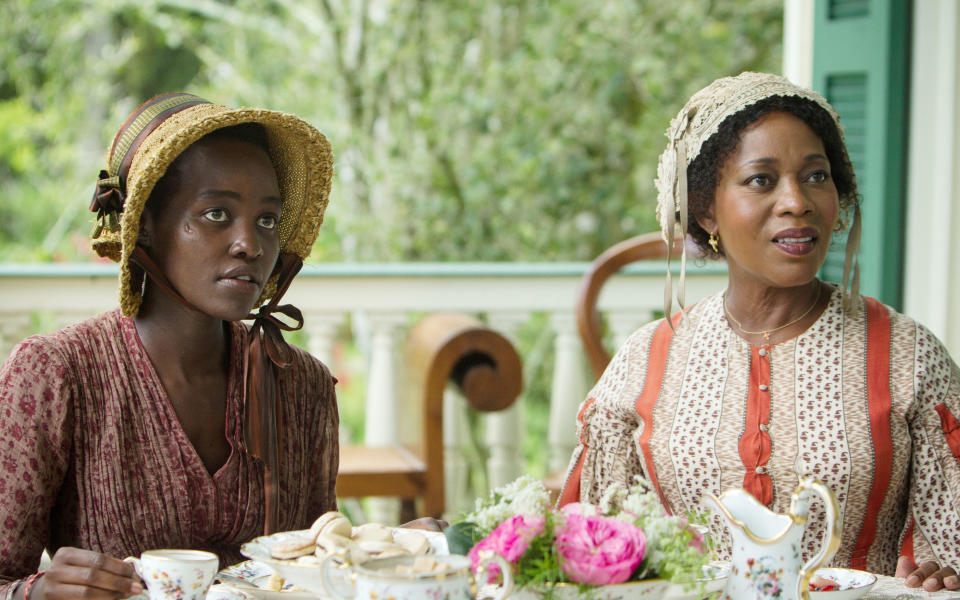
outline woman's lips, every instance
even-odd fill
[[[259,284],[253,281],[240,278],[225,277],[218,280],[219,283],[234,291],[245,293],[251,293],[259,291]]]
[[[808,254],[813,251],[818,240],[818,232],[815,228],[809,227],[783,229],[775,235],[772,241],[780,250],[792,255],[803,255]]]
[[[813,252],[818,238],[812,236],[790,237],[784,237],[774,238],[773,242],[776,247],[782,251],[792,255],[804,255]]]

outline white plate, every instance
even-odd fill
[[[826,578],[837,582],[841,589],[834,591],[809,592],[811,600],[851,600],[859,598],[865,594],[873,587],[877,580],[876,576],[870,573],[862,571],[842,568],[822,568],[815,571],[814,575]]]
[[[252,560],[248,560],[228,567],[219,572],[217,578],[221,581],[220,585],[243,592],[259,600],[313,600],[317,596],[307,591],[296,588],[291,584],[285,582],[284,589],[279,592],[263,588],[273,571],[269,567]]]
[[[241,554],[268,570],[267,575],[271,572],[275,572],[287,582],[306,592],[309,597],[326,597],[327,594],[322,582],[320,570],[317,566],[308,566],[275,559],[271,556],[270,549],[277,542],[295,537],[305,537],[309,535],[309,530],[281,532],[266,536],[261,536],[241,546]],[[416,530],[426,536],[435,554],[440,555],[450,554],[443,532]],[[293,591],[283,591],[279,592],[268,592],[272,596],[260,595],[259,600],[308,600],[304,598],[296,598],[289,595]]]

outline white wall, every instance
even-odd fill
[[[945,343],[955,360],[960,360],[960,5],[954,0],[919,0],[914,3],[914,18],[908,158],[905,271],[904,280],[905,312],[925,325]]]

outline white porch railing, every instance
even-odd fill
[[[337,334],[349,318],[356,344],[364,350],[366,379],[365,439],[387,444],[398,439],[399,406],[397,356],[411,315],[442,311],[479,314],[489,326],[511,339],[535,312],[548,314],[547,324],[553,331],[554,366],[546,447],[548,472],[564,470],[575,442],[575,413],[589,386],[573,312],[577,290],[588,263],[356,263],[352,264],[307,264],[284,298],[303,310],[308,351],[329,364]],[[0,356],[6,356],[16,343],[31,332],[32,315],[44,315],[49,326],[62,327],[116,306],[116,266],[107,264],[0,264]],[[598,303],[607,316],[614,342],[619,344],[638,326],[651,320],[662,307],[665,264],[658,262],[633,264],[606,284]],[[509,410],[486,416],[487,478],[492,486],[502,485],[524,471],[518,446],[524,435],[521,401]],[[464,405],[451,396],[446,403],[447,507],[452,514],[470,507],[473,501],[465,496],[464,462],[459,455]],[[691,303],[724,287],[727,273],[721,264],[690,265],[686,296]],[[390,505],[378,510],[377,520],[392,522]]]

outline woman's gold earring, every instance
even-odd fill
[[[719,253],[719,244],[718,246],[719,239],[716,233],[710,233],[708,243],[711,247],[715,253]]]

